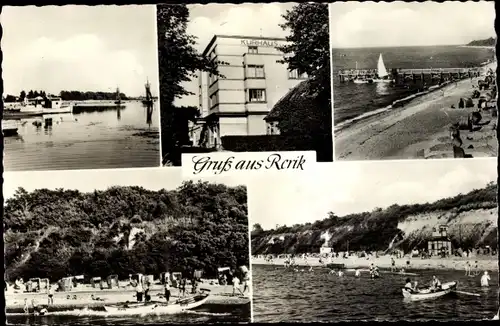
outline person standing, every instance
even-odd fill
[[[48,298],[48,305],[52,305],[54,302],[53,298],[54,294],[54,292],[53,285],[52,287],[49,283],[47,290]]]
[[[142,302],[143,298],[143,294],[144,290],[142,283],[139,279],[136,286],[136,294],[137,302]]]
[[[235,294],[237,289],[241,294],[243,294],[240,288],[240,282],[239,278],[235,275],[234,275],[232,280],[233,288],[233,297]]]
[[[487,271],[485,271],[481,278],[481,286],[483,287],[487,287],[489,286],[490,276],[489,276]]]
[[[392,272],[396,271],[395,262],[394,256],[393,258],[391,255],[391,272]]]
[[[27,300],[27,298],[25,298],[24,301],[24,307],[23,309],[25,314],[29,314],[29,308]]]
[[[169,303],[171,291],[170,293],[170,285],[169,280],[166,280],[164,284],[164,293],[167,304]]]

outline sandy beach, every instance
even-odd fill
[[[60,310],[90,308],[97,308],[101,307],[105,304],[112,304],[129,301],[134,302],[136,301],[134,289],[130,287],[123,289],[107,289],[103,290],[86,287],[81,287],[80,289],[76,288],[71,291],[59,292],[54,292],[54,302],[53,309]],[[214,284],[201,283],[199,288],[210,290],[210,296],[205,304],[214,304],[233,305],[244,304],[249,303],[248,290],[244,297],[241,294],[232,296],[232,285],[223,286]],[[33,298],[38,304],[47,305],[47,293],[12,293],[6,292],[5,297],[7,311],[20,312],[24,305],[24,299],[27,298],[30,305]],[[164,291],[161,285],[157,284],[152,287],[150,293],[153,301],[164,301],[163,297],[158,295],[163,293]],[[171,288],[171,301],[175,301],[179,296],[179,291],[175,288]],[[91,295],[102,299],[102,301],[92,300]],[[186,293],[191,289],[188,285]],[[76,295],[76,299],[72,298]]]
[[[464,270],[468,260],[474,268],[477,260],[477,267],[479,271],[494,271],[498,272],[499,268],[497,256],[481,256],[477,257],[462,258],[464,257],[435,258],[423,259],[416,257],[409,259],[411,265],[408,267],[406,262],[408,258],[395,259],[397,269],[403,268],[411,270],[443,269],[450,270]],[[326,264],[332,263],[335,264],[344,264],[346,268],[369,268],[372,262],[381,269],[391,269],[391,256],[387,255],[376,258],[360,258],[353,256],[345,259],[341,258],[325,259],[322,261]],[[275,258],[272,263],[268,262],[263,258],[258,258],[252,257],[252,264],[259,265],[269,265],[284,266],[285,259],[281,259]],[[300,266],[322,266],[318,258],[313,258],[309,257],[306,261],[300,258],[295,259],[295,263]]]
[[[474,99],[474,108],[457,109],[460,98],[468,98],[472,96],[473,85],[478,86],[478,80],[485,78],[481,76],[452,83],[416,98],[404,106],[371,116],[335,132],[335,148],[336,158],[342,160],[410,159],[419,158],[453,158],[453,148],[449,130],[450,125],[469,115],[477,105],[478,99]],[[463,141],[462,147],[466,154],[476,157],[492,157],[497,156],[498,152],[496,137],[496,117],[492,117],[491,111],[481,111],[483,125],[473,132],[461,130],[460,134]],[[496,69],[496,63],[487,64],[486,68]],[[485,95],[488,91],[483,90],[480,95]]]

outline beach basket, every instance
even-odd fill
[[[468,117],[464,117],[460,118],[458,125],[460,130],[471,130],[472,128],[472,121],[470,115],[466,116]]]

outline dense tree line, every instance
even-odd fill
[[[74,101],[97,100],[117,100],[117,92],[96,92],[88,91],[84,92],[78,91],[70,91],[62,90],[60,94],[61,99],[65,101]],[[127,100],[128,98],[125,93],[120,93],[120,100]]]
[[[467,44],[469,46],[495,46],[496,42],[496,38],[492,37],[489,37],[491,38],[480,40],[474,40]]]
[[[277,254],[288,253],[319,252],[320,247],[324,244],[324,239],[320,236],[327,230],[332,237],[329,244],[337,250],[367,250],[379,251],[387,249],[390,243],[396,236],[403,235],[398,228],[398,223],[404,221],[411,216],[443,212],[449,212],[448,219],[453,219],[462,213],[475,210],[490,209],[497,207],[497,184],[491,183],[484,188],[475,190],[468,193],[442,199],[432,203],[408,205],[393,205],[384,209],[377,208],[370,212],[351,214],[341,217],[329,212],[327,218],[311,223],[282,226],[269,230],[263,230],[260,225],[254,225],[251,233],[252,243],[252,254],[273,253]],[[456,234],[451,237],[452,243],[455,248],[472,248],[479,242],[495,247],[498,245],[497,235],[497,229],[491,229],[491,234],[481,239],[474,234],[484,235],[481,230],[474,230],[474,225],[463,229],[463,238]],[[427,244],[417,237],[408,237],[400,243],[401,249],[407,250]],[[282,235],[285,234],[284,240],[270,244],[269,240],[274,235]],[[478,220],[478,224],[483,222]]]
[[[195,269],[204,269],[206,276],[214,276],[218,267],[235,267],[249,263],[248,244],[247,194],[244,187],[229,187],[217,184],[187,182],[174,191],[152,191],[139,187],[113,187],[106,190],[83,193],[76,190],[54,190],[40,189],[30,192],[20,188],[13,197],[6,200],[4,223],[5,259],[7,279],[38,277],[47,277],[54,281],[66,276],[83,274],[89,276],[107,276],[115,273],[122,279],[133,273],[158,274],[165,271],[190,273]]]
[[[80,91],[68,91],[64,90],[59,93],[59,95],[63,101],[74,101],[97,100],[117,100],[117,92],[98,92],[88,91],[84,92]],[[40,96],[40,97],[45,98],[52,95],[48,94],[44,91],[30,90],[27,94],[23,89],[17,99],[15,95],[6,95],[4,101],[9,102],[24,101],[25,98],[29,99],[33,99]],[[120,93],[120,99],[127,100],[128,98],[125,93]]]

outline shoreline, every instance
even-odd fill
[[[498,260],[497,256],[491,256],[490,260],[483,257],[470,257],[468,258],[456,257],[441,259],[443,258],[430,258],[426,259],[414,258],[408,259],[410,262],[409,268],[406,263],[407,258],[395,258],[395,267],[399,269],[403,268],[409,270],[465,270],[466,262],[469,261],[474,268],[476,260],[479,272],[486,271],[498,273],[499,269]],[[372,263],[382,269],[391,269],[391,261],[390,256],[383,256],[376,258],[369,258],[371,259],[352,257],[347,258],[342,258],[324,259],[324,264],[344,264],[346,269],[359,268],[369,268]],[[272,263],[267,261],[263,258],[252,258],[252,265],[265,265],[284,266],[285,258],[275,258]],[[301,266],[305,266],[320,267],[324,265],[319,262],[319,258],[308,257],[307,262],[300,258],[295,260],[296,265]]]
[[[439,87],[434,86],[425,91],[407,96],[395,101],[391,105],[365,114],[341,123],[334,127],[336,159],[347,160],[433,158],[442,158],[453,157],[453,148],[448,128],[451,124],[459,121],[465,117],[476,107],[463,109],[451,108],[452,103],[456,108],[459,99],[471,97],[474,85],[485,76],[481,76],[448,83]],[[484,120],[489,120],[476,134],[464,132],[462,148],[474,157],[489,157],[497,155],[496,145],[493,133],[483,134],[487,130],[494,130],[493,126],[496,122],[496,118],[491,117],[491,112],[480,111]],[[484,66],[484,70],[490,68],[495,69],[496,62],[491,62]],[[394,139],[398,139],[401,143],[395,143]],[[484,90],[481,95],[489,92]]]
[[[91,309],[103,309],[104,305],[121,303],[126,301],[135,302],[135,290],[130,288],[122,289],[107,289],[103,290],[90,288],[83,290],[78,290],[59,292],[54,292],[54,304],[50,306],[52,311],[59,311],[90,308]],[[201,283],[200,288],[210,289],[210,295],[205,304],[214,305],[243,305],[250,302],[248,295],[244,296],[238,295],[232,296],[232,286],[222,286],[205,284]],[[47,293],[11,293],[5,292],[5,308],[7,313],[15,313],[22,312],[24,304],[24,298],[27,298],[31,309],[31,300],[35,299],[38,304],[43,306],[47,305]],[[162,286],[156,285],[151,288],[151,300],[156,301],[164,301],[164,299],[158,295],[163,294],[163,290]],[[175,301],[180,295],[177,288],[171,288],[171,302]],[[92,299],[91,294],[104,300],[105,301],[97,301]],[[67,299],[67,295],[72,297],[76,295],[77,299]],[[189,286],[186,293],[190,290]]]

